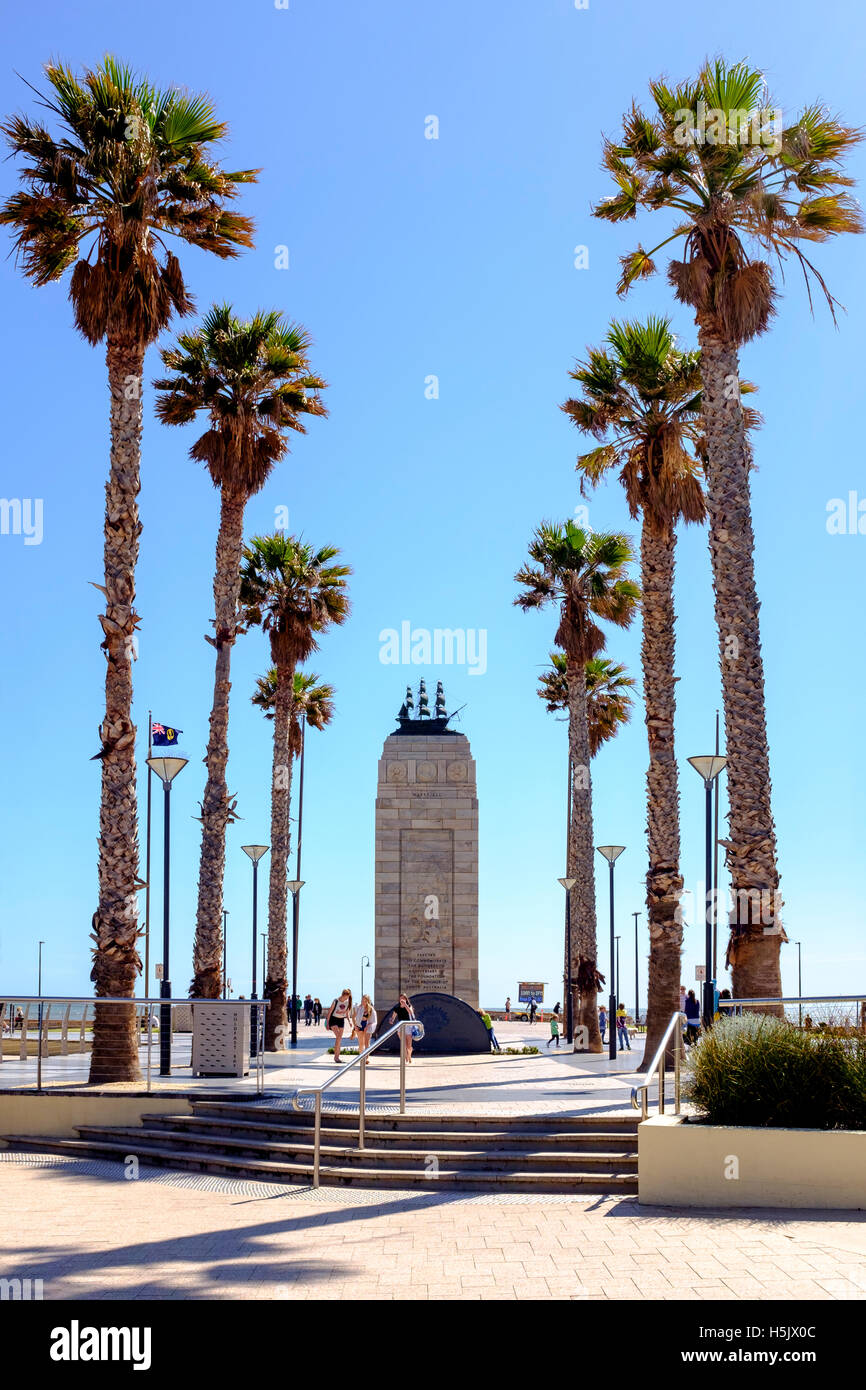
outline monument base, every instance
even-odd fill
[[[490,1054],[491,1048],[487,1030],[477,1012],[466,1002],[452,995],[438,992],[425,992],[408,995],[417,1018],[424,1026],[426,1036],[414,1045],[419,1056],[434,1056],[480,1054]],[[382,1011],[375,1036],[383,1034],[392,1024],[391,1016],[397,1007],[396,1002],[393,1008]],[[398,1040],[396,1036],[380,1050],[387,1052],[396,1052]]]

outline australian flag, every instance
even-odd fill
[[[160,723],[154,722],[151,729],[153,746],[177,746],[179,734],[183,731],[174,727],[166,726]]]

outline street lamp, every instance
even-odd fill
[[[570,894],[576,882],[576,878],[558,878],[559,882],[566,891],[566,1038],[568,1043],[573,1043],[573,1000],[572,967],[571,920]]]
[[[638,941],[638,920],[640,913],[636,911],[632,914],[635,922],[635,1025],[639,1025],[639,964]]]
[[[361,960],[361,997],[363,1000],[364,992],[364,971],[365,965],[369,968],[371,963],[369,957],[362,955]]]
[[[180,756],[148,756],[147,765],[162,781],[164,793],[163,950],[163,975],[160,985],[160,998],[171,999],[170,967],[170,795],[173,780],[186,765],[188,760]],[[171,1004],[162,1004],[160,1008],[160,1075],[171,1076]]]
[[[705,823],[706,852],[705,867],[707,891],[705,915],[705,954],[706,966],[703,990],[703,1021],[706,1029],[712,1026],[714,1012],[713,947],[713,896],[712,892],[713,860],[713,786],[717,778],[726,765],[727,758],[716,755],[691,756],[688,760],[704,781],[706,802]]]
[[[223,909],[223,998],[227,998],[227,916],[230,915],[228,909]]]
[[[801,941],[795,941],[798,951],[798,996],[802,1001],[802,966],[801,945]],[[802,1029],[802,1002],[800,1002],[798,1007],[799,1017],[799,1025]]]
[[[610,934],[611,990],[609,997],[609,1060],[615,1060],[617,1053],[616,1017],[616,981],[614,977],[615,944],[614,925],[615,918],[614,897],[614,864],[626,847],[615,845],[597,846],[597,851],[608,861],[609,867]]]
[[[618,998],[618,1002],[622,1002],[621,993],[620,955],[619,943],[622,937],[618,935],[615,937],[616,951],[616,966],[615,987],[614,991]]]
[[[41,1048],[43,1007],[41,998],[42,990],[42,949],[45,943],[44,939],[38,942],[38,986],[37,993],[39,997],[38,1016],[40,1046]]]
[[[245,845],[241,847],[251,860],[253,867],[253,905],[252,928],[252,982],[251,999],[257,1000],[257,877],[259,860],[268,852],[269,845]],[[257,1056],[258,1049],[257,1026],[257,1012],[254,1008],[250,1008],[250,1057]]]
[[[299,898],[300,889],[305,885],[303,880],[297,879],[288,882],[287,886],[293,895],[293,930],[292,975],[290,1015],[291,1025],[291,1047],[297,1047],[297,1011],[295,1003],[297,992],[298,948]]]

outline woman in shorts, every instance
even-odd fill
[[[339,997],[332,1002],[327,1015],[327,1027],[335,1036],[334,1061],[338,1066],[341,1045],[343,1038],[343,1031],[347,1017],[352,1026],[354,1022],[352,1015],[352,997],[351,992],[347,987]]]

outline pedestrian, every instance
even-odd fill
[[[377,1022],[377,1015],[368,994],[364,994],[354,1013],[355,1034],[358,1041],[359,1051],[363,1052],[371,1046]]]
[[[407,994],[401,994],[399,998],[398,1007],[390,1014],[388,1022],[389,1027],[401,1022],[411,1023],[415,1021],[415,1013]],[[415,1035],[412,1026],[402,1029],[402,1042],[406,1063],[412,1063],[412,1052]]]
[[[320,999],[316,997],[313,1004],[314,1023],[317,1027],[321,1021],[322,1013],[322,1007]]]
[[[20,1007],[18,1007],[15,1016],[15,1029],[22,1030],[24,1019],[22,1011]]]
[[[555,1041],[557,1049],[559,1047],[560,1031],[558,1005],[550,1019],[550,1037],[547,1044],[548,1048]]]
[[[530,1024],[534,1024],[537,1010],[537,1005],[536,1000],[532,997],[529,1007],[529,1020]]]
[[[685,1003],[687,994],[685,984],[680,984],[679,1005],[679,1013],[685,1013]]]
[[[696,998],[694,990],[690,988],[686,997],[684,1010],[686,1018],[685,1042],[690,1045],[697,1041],[700,1033],[700,1006]]]
[[[495,1052],[500,1052],[501,1050],[495,1035],[492,1018],[488,1012],[479,1009],[479,1015],[487,1031],[491,1049]]]
[[[607,1026],[607,1012],[605,1006],[601,1005],[598,1010],[598,1020],[602,1043],[605,1043],[605,1034]]]
[[[311,1026],[312,1022],[313,1008],[313,1001],[311,996],[309,993],[305,996],[304,1003],[304,1016],[305,1026]]]
[[[327,1017],[327,1028],[334,1033],[335,1040],[334,1051],[334,1063],[338,1065],[346,1018],[352,1016],[352,997],[350,989],[345,988],[339,997],[332,1002]]]
[[[621,1003],[617,1006],[616,1017],[616,1021],[619,1045],[621,1049],[631,1050],[630,1041],[627,1024],[627,1015],[625,1005]]]
[[[510,1021],[510,1017],[511,1003],[510,996],[507,996],[505,1003],[505,1021]]]

